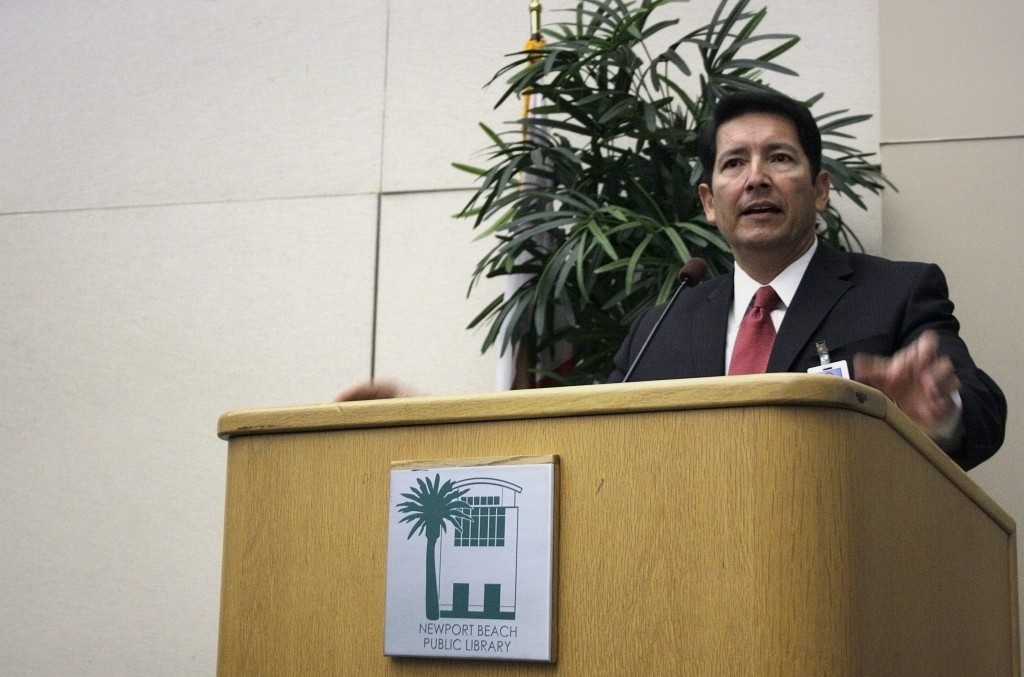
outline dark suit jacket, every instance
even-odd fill
[[[852,357],[857,352],[888,356],[915,340],[925,329],[933,329],[940,335],[940,352],[951,357],[961,382],[965,432],[962,444],[949,455],[966,470],[991,457],[1003,442],[1006,413],[1005,397],[992,379],[976,367],[961,337],[942,271],[934,264],[896,262],[863,254],[841,253],[820,242],[780,326],[768,365],[767,372],[803,372],[820,363],[815,344],[825,340],[832,361],[847,360],[854,378]],[[684,289],[630,379],[634,381],[717,376],[724,374],[727,321],[733,296],[733,276],[727,273],[691,289]],[[620,382],[661,312],[661,307],[648,311],[634,325],[615,358],[615,369],[608,381]]]

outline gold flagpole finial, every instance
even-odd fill
[[[528,53],[528,61],[532,64],[542,57],[539,50],[544,49],[545,43],[541,33],[541,14],[542,8],[540,0],[531,0],[529,7],[531,18],[531,36],[526,42],[524,49]],[[532,86],[527,86],[522,90],[523,120],[529,119],[532,111]],[[524,138],[528,137],[528,130],[524,121],[523,131]]]

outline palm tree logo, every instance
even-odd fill
[[[407,537],[411,539],[413,535],[425,533],[427,540],[426,554],[425,603],[426,616],[430,620],[440,619],[437,574],[435,558],[437,542],[449,522],[456,528],[460,527],[461,519],[469,519],[470,504],[460,498],[470,489],[455,489],[453,481],[449,479],[441,485],[439,473],[433,480],[417,478],[418,487],[410,487],[410,493],[400,494],[409,500],[398,504],[399,513],[406,514],[399,523],[412,522],[412,527]]]

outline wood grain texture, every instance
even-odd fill
[[[229,414],[220,432],[230,438],[219,669],[220,675],[714,675],[1013,674],[1019,663],[1016,628],[1015,526],[969,480],[876,393],[836,379],[800,376],[793,378],[713,379],[700,383],[571,389],[532,394],[363,404],[356,416],[347,406],[289,410],[287,417],[300,431],[291,433],[279,410]],[[560,461],[558,664],[389,659],[382,652],[389,470],[393,461],[557,455]]]

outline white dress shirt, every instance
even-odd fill
[[[755,293],[762,285],[751,277],[737,263],[734,267],[734,296],[727,324],[725,373],[729,374],[729,368],[741,320],[746,313],[753,299]],[[770,315],[777,332],[812,257],[818,246],[818,241],[816,237],[808,250],[773,279],[769,284],[780,298],[780,303]]]

